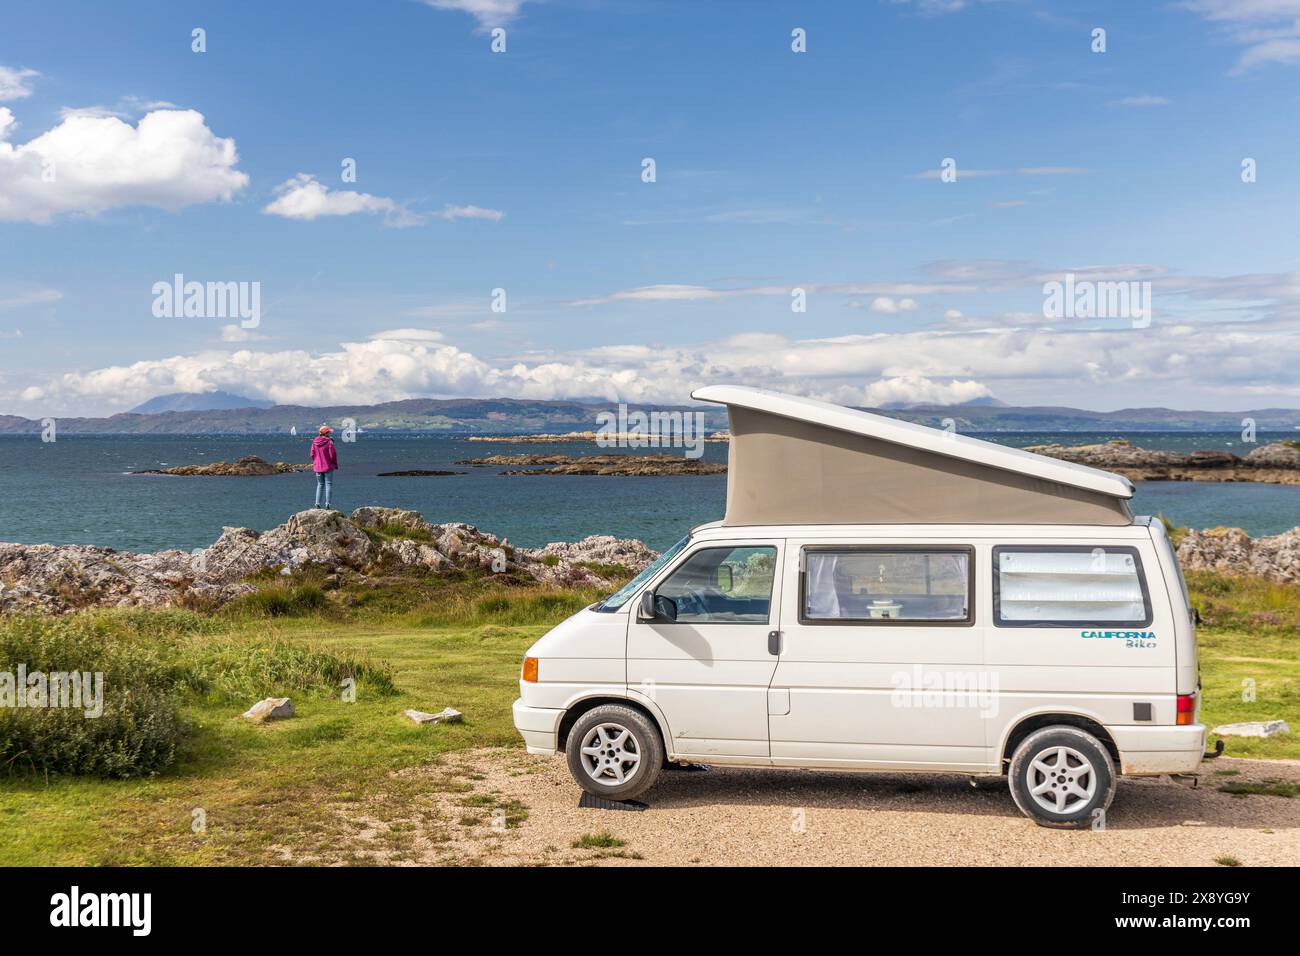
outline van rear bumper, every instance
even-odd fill
[[[565,711],[557,709],[531,707],[524,704],[523,699],[516,699],[512,708],[515,725],[523,737],[529,754],[550,755],[556,752],[558,727]]]
[[[1154,775],[1174,773],[1190,773],[1196,770],[1205,754],[1206,726],[1199,724],[1178,726],[1110,726],[1106,727],[1119,749],[1121,761],[1120,772],[1125,775]]]

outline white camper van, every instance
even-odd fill
[[[715,385],[697,390],[694,398],[728,405],[731,427],[726,517],[693,530],[617,593],[569,618],[527,651],[514,718],[531,754],[563,752],[580,787],[599,797],[624,801],[646,793],[668,763],[1005,775],[1019,809],[1044,826],[1086,827],[1110,804],[1118,775],[1184,774],[1195,770],[1204,755],[1194,623],[1175,554],[1160,522],[1130,515],[1131,483],[1121,476],[859,411],[758,389]]]

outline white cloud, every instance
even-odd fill
[[[263,340],[267,337],[237,324],[230,324],[221,327],[220,333],[221,341],[229,343],[243,343],[253,341]]]
[[[48,305],[63,299],[63,294],[57,290],[49,289],[42,289],[35,291],[21,294],[0,300],[0,311],[25,308],[33,306]]]
[[[0,101],[5,101],[25,98],[31,95],[33,91],[29,81],[41,75],[35,70],[24,68],[17,68],[0,65]]]
[[[1006,174],[1004,170],[988,169],[968,169],[957,165],[954,170],[957,182],[964,178],[977,178],[999,176]],[[920,180],[939,180],[945,171],[938,168],[932,168],[913,174],[908,178]]]
[[[1036,167],[1022,167],[1016,170],[1018,175],[1031,176],[1060,175],[1070,175],[1085,174],[1091,171],[1087,168],[1068,166],[1038,166]]]
[[[331,190],[308,173],[300,173],[276,187],[277,198],[262,209],[264,213],[292,219],[311,221],[323,216],[345,216],[363,213],[382,215],[387,226],[403,227],[421,224],[424,219],[393,199],[350,190]]]
[[[292,219],[310,221],[323,217],[361,214],[382,215],[385,225],[400,228],[422,225],[432,218],[450,221],[469,219],[500,221],[505,215],[503,211],[471,205],[456,206],[448,204],[442,211],[431,215],[414,212],[405,205],[393,199],[356,191],[330,189],[309,174],[300,173],[276,187],[277,198],[262,209],[264,213]]]
[[[916,301],[910,298],[903,298],[899,300],[886,296],[877,296],[870,304],[871,311],[883,314],[895,314],[901,311],[915,311],[918,307]]]
[[[1147,94],[1128,96],[1111,102],[1110,105],[1115,106],[1139,108],[1163,106],[1168,105],[1170,101],[1166,97]]]
[[[64,214],[96,215],[122,206],[144,205],[174,211],[193,204],[228,200],[248,183],[248,176],[235,168],[239,160],[234,140],[215,136],[200,113],[190,110],[165,110],[148,113],[134,127],[114,116],[69,116],[52,129],[22,145],[0,142],[0,220],[45,223]],[[13,130],[12,113],[0,108],[0,140]]]
[[[436,217],[448,221],[454,221],[460,219],[480,219],[498,222],[504,218],[504,212],[499,210],[479,207],[471,204],[462,206],[447,205]]]
[[[1300,334],[1293,327],[1257,328],[1245,322],[1211,327],[1204,323],[1154,324],[1148,328],[1083,329],[1065,322],[1050,328],[1020,327],[1015,315],[985,321],[986,328],[952,327],[807,339],[757,332],[681,347],[649,343],[623,344],[570,352],[485,359],[442,340],[434,329],[394,329],[323,352],[216,350],[62,375],[50,381],[25,381],[3,400],[27,402],[30,414],[98,413],[128,407],[162,392],[225,390],[286,403],[313,405],[371,403],[418,396],[462,396],[552,399],[597,397],[613,400],[680,403],[703,382],[754,384],[854,404],[964,401],[985,396],[1063,402],[1062,382],[1070,382],[1069,403],[1085,407],[1115,407],[1174,393],[1239,408],[1254,395],[1300,397],[1294,369],[1300,362]]]
[[[488,28],[504,25],[516,18],[526,2],[536,2],[536,0],[422,0],[425,4],[436,9],[457,11],[470,14],[477,19],[481,28]]]
[[[1179,5],[1200,15],[1209,22],[1221,25],[1230,39],[1244,47],[1237,62],[1229,72],[1233,74],[1242,74],[1254,68],[1273,63],[1287,65],[1300,63],[1300,0],[1184,0]]]

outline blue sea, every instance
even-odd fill
[[[30,543],[84,543],[137,551],[208,546],[227,525],[267,529],[313,504],[315,480],[311,473],[255,478],[180,477],[131,475],[137,470],[235,459],[252,453],[270,461],[308,462],[308,438],[285,436],[63,436],[48,444],[34,436],[0,436],[0,540]],[[726,475],[690,477],[505,476],[502,468],[455,465],[455,460],[499,454],[552,453],[575,455],[619,452],[589,443],[537,444],[471,442],[460,436],[362,433],[354,443],[338,443],[341,470],[336,475],[334,505],[345,512],[366,504],[416,509],[432,522],[465,521],[527,547],[599,533],[638,538],[661,550],[694,525],[723,516]],[[1177,524],[1194,527],[1238,525],[1254,535],[1273,534],[1300,525],[1300,486],[1229,483],[1153,482],[1139,484],[1133,507],[1138,514],[1164,514]],[[1083,444],[1124,437],[1144,447],[1169,450],[1224,449],[1244,456],[1251,448],[1234,433],[999,433],[975,436],[1015,447],[1052,442]],[[379,471],[447,469],[467,473],[449,477],[377,477]],[[726,461],[726,443],[707,444],[705,460]],[[1293,433],[1259,434],[1259,443],[1294,437]]]

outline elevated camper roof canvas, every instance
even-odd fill
[[[737,386],[706,386],[693,392],[694,399],[727,405],[730,421],[727,509],[723,525],[858,524],[890,523],[1123,525],[1131,523],[1132,484],[1120,475],[854,409],[762,389]]]

